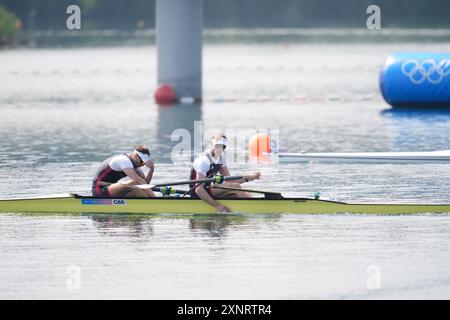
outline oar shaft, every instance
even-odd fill
[[[163,183],[154,185],[153,187],[173,186],[177,185],[196,184],[212,182],[214,182],[217,180],[214,178],[208,178],[204,179],[194,180],[189,180],[173,182]],[[243,179],[243,176],[227,176],[223,177],[224,182],[225,181],[232,180],[236,180]]]
[[[135,185],[134,187],[142,189],[151,189],[157,187],[176,186],[176,185],[197,184],[215,182],[217,181],[216,178],[207,178],[205,179],[193,180],[189,180],[172,182],[164,183],[153,185],[145,184],[139,185]],[[243,178],[243,176],[225,176],[224,178],[223,176],[223,181],[244,179]]]

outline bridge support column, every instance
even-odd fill
[[[157,56],[157,81],[158,85],[167,85],[173,88],[177,99],[184,98],[192,98],[196,100],[200,100],[202,96],[202,42],[203,20],[203,0],[156,0],[156,34]]]

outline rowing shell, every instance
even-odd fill
[[[420,163],[424,162],[433,163],[450,163],[450,150],[442,150],[444,151],[420,152],[373,152],[351,153],[278,153],[279,162],[286,163],[291,163],[309,161],[347,162],[366,162],[389,163]]]
[[[148,214],[169,213],[188,214],[217,213],[215,209],[199,199],[168,197],[146,198],[98,198],[73,194],[21,199],[10,199],[0,200],[0,213],[53,213],[57,214],[70,213],[113,213],[136,214]],[[450,213],[450,204],[377,204],[361,203],[357,204],[306,198],[287,198],[277,199],[249,198],[247,199],[217,199],[220,203],[230,208],[233,212],[242,213],[281,213],[304,214],[327,214],[342,213],[365,214],[407,214],[430,213]]]

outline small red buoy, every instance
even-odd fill
[[[163,84],[159,86],[155,92],[154,96],[156,103],[161,104],[173,104],[177,100],[175,91],[171,86],[166,84]]]

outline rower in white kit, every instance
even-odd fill
[[[144,146],[138,146],[132,153],[113,156],[105,160],[98,169],[93,179],[92,186],[92,195],[96,197],[156,197],[151,189],[142,189],[132,188],[136,185],[149,184],[153,176],[154,168],[154,163],[150,159],[150,152],[148,148]],[[146,175],[138,169],[144,166],[148,167],[149,171]],[[131,180],[124,182],[118,181],[128,176]]]
[[[223,176],[229,176],[231,175],[227,165],[226,154],[227,139],[225,135],[220,132],[212,137],[210,146],[205,152],[195,159],[192,166],[190,180],[198,180],[212,177],[219,173]],[[244,191],[221,189],[212,187],[211,184],[199,183],[201,184],[190,184],[190,194],[192,198],[199,198],[215,208],[220,212],[230,212],[231,210],[227,207],[219,203],[215,198],[251,198],[250,194]],[[255,172],[257,173],[245,176],[241,180],[225,181],[223,185],[225,189],[227,187],[237,189],[241,188],[241,183],[252,181],[260,178],[260,172]]]

